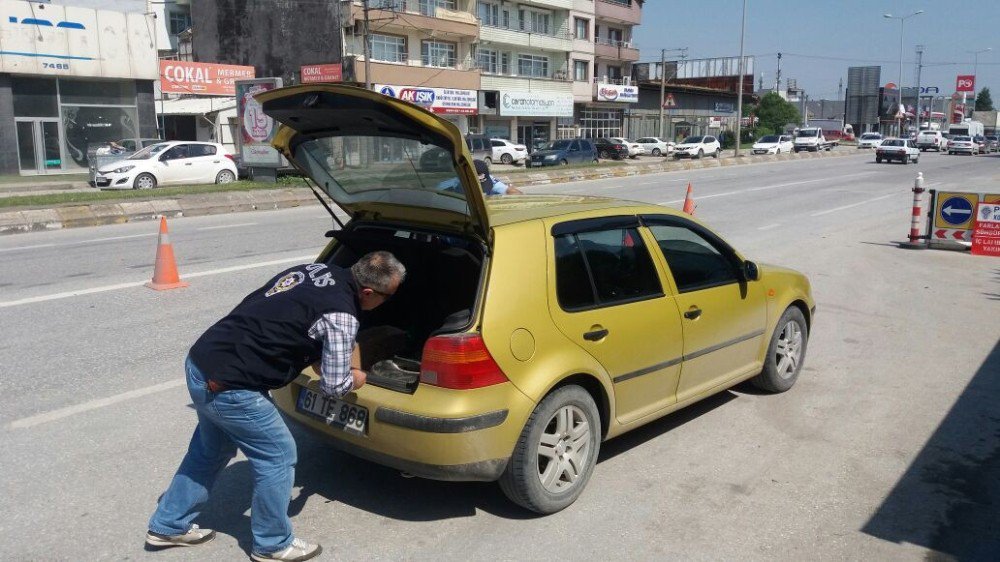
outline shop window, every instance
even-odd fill
[[[136,91],[134,81],[121,81],[73,80],[59,79],[59,93],[62,104],[81,105],[123,105],[136,106]]]
[[[13,110],[15,117],[58,117],[58,105],[55,79],[14,77],[12,81]]]
[[[87,168],[87,150],[108,142],[139,137],[136,107],[102,107],[62,105],[62,113],[66,161],[64,169]]]

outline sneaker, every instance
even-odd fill
[[[157,547],[184,546],[193,546],[206,543],[214,539],[216,534],[214,530],[208,529],[202,529],[197,525],[192,525],[191,529],[184,534],[176,535],[167,535],[156,533],[152,531],[147,531],[146,544]]]
[[[288,547],[280,551],[268,554],[251,553],[251,559],[259,562],[274,561],[299,562],[311,559],[319,555],[322,551],[322,547],[318,544],[312,544],[296,537]]]

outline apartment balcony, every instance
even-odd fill
[[[381,0],[380,2],[370,1],[369,20],[377,23],[378,28],[391,32],[392,29],[419,30],[438,37],[463,38],[476,38],[479,34],[479,21],[471,11],[445,9],[417,0]],[[344,26],[353,27],[358,22],[364,22],[364,10],[362,2],[352,1]]]
[[[485,42],[510,45],[550,51],[568,52],[573,50],[573,39],[569,33],[560,31],[547,33],[523,31],[513,19],[511,27],[507,28],[483,25],[479,35],[480,42]]]
[[[608,20],[623,24],[638,25],[641,23],[641,8],[637,0],[595,0],[594,4],[595,14],[598,20]]]
[[[370,62],[371,72],[371,80],[372,84],[418,85],[430,87],[478,90],[481,84],[479,69],[470,61],[447,61],[445,66],[435,66],[402,60],[397,62],[379,61]],[[343,67],[343,82],[365,83],[366,79],[364,57],[359,55],[345,55]]]
[[[567,10],[575,8],[573,0],[521,0],[518,4],[524,4],[542,7]]]
[[[596,57],[604,59],[617,60],[631,62],[637,62],[639,59],[639,50],[633,47],[631,42],[612,40],[604,38],[598,38],[595,42],[595,49],[594,53]]]
[[[513,91],[540,91],[573,94],[573,82],[560,72],[555,74],[560,77],[542,77],[511,75],[491,74],[483,73],[481,79],[481,90]]]

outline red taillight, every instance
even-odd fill
[[[507,382],[507,378],[490,354],[480,334],[459,334],[433,337],[427,340],[423,350],[420,379],[421,383],[452,389],[462,390],[479,388]]]
[[[226,154],[225,156],[235,163],[236,161],[235,156],[231,154]]]

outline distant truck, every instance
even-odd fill
[[[836,145],[836,141],[827,140],[822,129],[818,127],[808,127],[799,129],[794,140],[794,149],[795,153],[803,151],[817,152],[821,150],[825,150],[830,151]]]
[[[853,142],[855,138],[852,125],[843,123],[841,119],[827,118],[818,118],[820,119],[811,118],[809,121],[809,126],[819,128],[823,130],[824,136],[836,146],[841,141],[849,141]]]
[[[948,130],[949,135],[961,135],[973,137],[981,136],[985,136],[985,129],[982,122],[970,120],[962,121],[964,122],[949,125]]]

